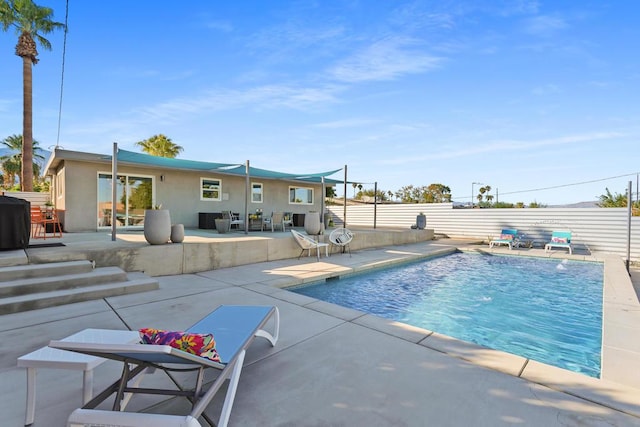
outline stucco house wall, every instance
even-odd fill
[[[118,175],[127,174],[152,178],[155,198],[153,204],[169,210],[172,223],[197,228],[199,221],[199,212],[220,212],[228,210],[245,215],[245,197],[246,177],[196,171],[165,169],[143,165],[128,165],[118,164]],[[72,152],[66,155],[62,151],[57,161],[49,163],[48,173],[53,177],[54,185],[52,191],[57,209],[64,209],[65,232],[98,231],[98,173],[111,174],[111,162],[103,156],[87,153]],[[260,208],[267,216],[273,211],[304,213],[312,211],[320,211],[323,197],[321,184],[260,178],[250,178],[250,183],[261,183],[263,187],[263,203],[248,203],[248,212],[253,213]],[[201,200],[201,178],[221,179],[222,201]],[[289,204],[289,186],[314,188],[314,205]],[[56,186],[61,186],[60,192]]]

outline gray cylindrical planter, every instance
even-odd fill
[[[185,236],[184,229],[184,225],[182,224],[176,224],[171,226],[171,231],[170,238],[171,242],[175,243],[179,243],[183,242]]]
[[[171,225],[170,214],[168,210],[145,210],[144,231],[144,236],[147,242],[152,245],[166,244],[170,240],[171,234]]]
[[[426,216],[423,214],[419,214],[421,215],[417,215],[416,219],[416,223],[417,229],[418,229],[422,230],[426,228]]]
[[[219,219],[215,219],[215,226],[217,231],[222,234],[227,233],[230,229],[230,220],[228,219],[223,219],[217,218]]]
[[[310,212],[305,215],[304,226],[306,233],[310,235],[316,235],[320,234],[321,230],[320,217],[318,212]]]

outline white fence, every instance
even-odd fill
[[[26,200],[30,202],[32,206],[39,206],[44,207],[46,203],[50,201],[50,197],[49,193],[45,192],[2,192],[2,195]]]
[[[512,228],[525,235],[527,240],[548,241],[553,230],[570,230],[573,237],[572,241],[576,247],[583,247],[590,251],[607,252],[619,254],[626,260],[628,235],[628,214],[626,208],[521,208],[499,209],[453,209],[452,204],[396,204],[347,206],[347,226],[374,227],[374,209],[375,211],[375,226],[381,228],[407,228],[416,223],[416,216],[422,211],[427,217],[427,228],[434,229],[434,233],[456,238],[474,238],[486,240],[499,234],[501,229]],[[640,261],[640,217],[631,217],[630,256],[631,261]],[[336,223],[344,223],[344,206],[327,206]]]

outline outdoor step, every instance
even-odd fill
[[[0,299],[0,315],[8,314],[79,302],[147,291],[159,289],[159,283],[156,279],[140,274],[132,275],[131,280],[124,281],[116,283],[109,283],[86,287],[59,290],[29,294]]]
[[[122,282],[127,280],[127,273],[118,267],[103,267],[97,268],[85,273],[71,274],[67,274],[49,277],[37,277],[0,282],[0,298],[24,295],[28,294],[92,286],[100,284],[109,283]]]
[[[46,277],[60,275],[65,275],[83,273],[89,272],[93,270],[93,263],[88,260],[81,260],[79,261],[56,262],[48,263],[19,265],[0,268],[0,282],[4,282],[9,281],[39,277]]]

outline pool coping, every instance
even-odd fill
[[[529,249],[488,248],[475,245],[461,245],[453,247],[439,248],[418,253],[414,251],[403,251],[395,258],[358,265],[352,267],[344,266],[333,271],[327,270],[299,279],[294,284],[289,281],[271,284],[290,295],[286,299],[290,302],[381,332],[480,366],[520,378],[635,416],[640,416],[640,373],[633,369],[640,355],[640,338],[632,326],[640,323],[640,304],[623,260],[618,255],[604,254],[570,254],[554,251],[547,253],[541,250]],[[596,262],[604,263],[604,274],[601,379],[595,378],[539,362],[523,357],[453,338],[436,332],[387,319],[291,292],[287,288],[336,276],[344,276],[449,254],[458,251],[475,251],[483,253]]]

